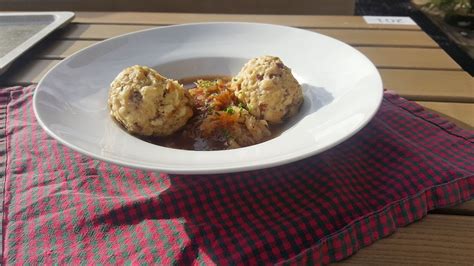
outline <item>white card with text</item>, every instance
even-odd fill
[[[363,16],[363,17],[367,24],[382,24],[403,25],[416,25],[416,24],[410,17],[406,17],[386,16]]]

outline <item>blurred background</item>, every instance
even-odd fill
[[[246,13],[271,14],[353,14],[355,5],[355,0],[240,0],[236,1],[224,0],[157,0],[153,1],[145,0],[0,0],[0,4],[7,10],[29,9],[34,10],[65,10],[67,9],[77,11],[137,11],[160,12],[180,12],[223,13]]]

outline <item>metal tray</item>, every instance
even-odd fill
[[[17,58],[26,51],[53,31],[58,28],[65,26],[74,18],[74,12],[9,12],[7,13],[0,13],[0,75],[5,72],[10,64]]]

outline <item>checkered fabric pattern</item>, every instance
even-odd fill
[[[334,148],[323,153],[297,162],[269,169],[231,174],[188,176],[135,170],[91,159],[59,144],[42,130],[35,119],[32,107],[33,87],[13,87],[0,89],[0,170],[4,173],[1,182],[3,264],[10,264],[152,264],[294,264],[298,263],[323,264],[343,259],[365,246],[424,216],[430,210],[459,203],[474,198],[474,132],[463,130],[397,95],[385,93],[381,107],[373,120],[355,136]]]

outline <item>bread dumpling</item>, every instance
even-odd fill
[[[249,112],[258,119],[263,119],[272,124],[278,124],[295,115],[303,102],[303,93],[300,85],[292,74],[291,69],[284,65],[280,58],[272,56],[262,56],[250,60],[246,63],[238,74],[232,79],[231,88],[236,96],[241,102],[245,103]]]
[[[111,84],[108,101],[110,114],[131,133],[144,136],[168,136],[182,128],[193,115],[193,111],[185,89],[177,81],[170,79],[164,77],[154,70],[148,67],[135,65],[124,69],[115,79]]]

